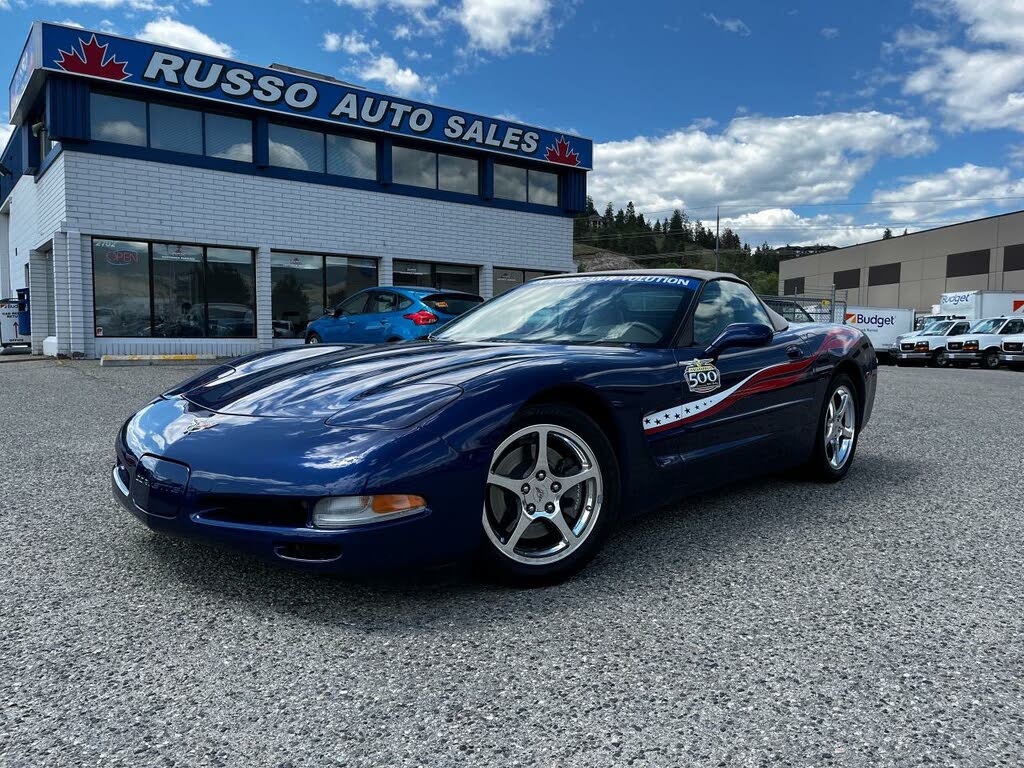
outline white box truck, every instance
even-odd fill
[[[915,309],[847,306],[845,313],[845,324],[854,326],[866,333],[875,348],[876,354],[888,356],[890,361],[894,361],[898,350],[898,337],[914,331]]]
[[[942,293],[940,300],[940,309],[941,313],[961,316],[971,321],[1024,313],[1024,291],[1011,291],[977,290]]]

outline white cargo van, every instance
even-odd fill
[[[878,355],[888,355],[893,362],[898,351],[898,337],[914,331],[915,309],[863,307],[852,306],[845,309],[845,324],[854,326],[867,334]]]

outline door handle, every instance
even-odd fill
[[[786,352],[787,356],[792,359],[800,359],[803,355],[803,351],[801,347],[796,345],[792,345],[786,348]]]

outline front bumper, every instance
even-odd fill
[[[902,361],[922,361],[920,362],[930,361],[931,357],[933,353],[930,351],[904,351],[898,353],[898,359]]]
[[[1024,363],[1024,352],[1014,353],[1000,352],[999,357],[1002,362],[1009,363]]]
[[[296,422],[280,419],[245,419],[212,415],[215,427],[178,437],[181,421],[192,419],[190,406],[182,400],[157,402],[139,412],[121,431],[116,442],[117,459],[111,475],[112,495],[122,507],[151,529],[179,537],[197,539],[242,550],[266,560],[321,572],[371,572],[417,567],[461,559],[474,552],[479,543],[486,461],[476,462],[454,451],[445,441],[417,429],[385,430],[332,428],[316,423],[303,430]],[[416,493],[429,502],[422,513],[341,530],[315,529],[309,521],[316,501],[327,496],[349,496],[381,493]]]
[[[980,362],[982,358],[982,355],[980,351],[947,351],[947,354],[950,360],[954,362]]]

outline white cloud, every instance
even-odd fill
[[[944,21],[953,19],[963,26],[966,39],[974,45],[946,45],[941,42],[945,33],[914,29],[897,36],[896,47],[912,48],[918,45],[914,70],[905,79],[904,92],[934,104],[942,115],[946,126],[953,130],[976,130],[1006,128],[1024,131],[1024,4],[1018,0],[934,0],[927,6]]]
[[[9,0],[0,0],[0,10],[10,10],[10,5]]]
[[[531,50],[547,45],[553,28],[550,0],[461,0],[460,5],[451,14],[463,28],[468,36],[471,47],[497,54],[504,54],[516,49]]]
[[[321,46],[324,51],[331,52],[335,52],[340,50],[342,40],[340,34],[328,31],[323,33],[323,38]]]
[[[743,36],[750,36],[751,30],[745,22],[737,18],[720,18],[713,13],[706,13],[705,18],[726,31]]]
[[[409,39],[412,35],[412,30],[408,25],[400,24],[393,29],[393,37],[397,40],[404,40]]]
[[[165,16],[149,22],[136,36],[141,39],[222,57],[229,58],[234,55],[234,49],[228,44],[215,40],[195,27]]]
[[[7,142],[14,130],[14,126],[8,124],[9,118],[5,116],[0,122],[0,152],[1,154],[6,146]]]
[[[874,222],[856,222],[852,215],[827,213],[813,216],[803,216],[788,208],[767,208],[736,216],[722,216],[721,228],[729,227],[753,247],[765,241],[774,246],[826,244],[844,246],[880,238],[886,224]]]
[[[421,93],[432,95],[436,94],[436,87],[429,79],[422,76],[410,68],[400,67],[396,60],[387,55],[379,55],[371,59],[357,71],[360,78],[367,81],[381,82],[390,90],[400,95],[410,95]]]
[[[361,10],[371,12],[375,11],[382,6],[397,10],[414,11],[422,11],[430,8],[436,5],[436,0],[335,0],[336,4],[342,6],[347,6]]]
[[[679,206],[698,209],[721,203],[743,211],[844,199],[884,155],[905,156],[922,154],[934,148],[928,121],[872,111],[775,118],[735,117],[719,134],[697,127],[684,128],[660,137],[641,137],[595,145],[595,169],[588,184],[596,202],[634,200],[640,210],[660,211]]]
[[[937,173],[904,179],[901,185],[890,189],[876,191],[872,200],[895,221],[923,221],[953,214],[955,218],[972,218],[967,213],[983,215],[985,210],[1001,201],[985,198],[1004,198],[1003,204],[1017,205],[1024,196],[1024,179],[1014,179],[1007,168],[985,167],[969,163]]]
[[[826,39],[830,40],[838,38],[840,34],[840,30],[835,27],[825,27],[820,30],[820,35]]]
[[[198,7],[207,7],[211,5],[210,0],[192,0],[192,4]]]
[[[65,19],[59,23],[61,24],[81,29],[85,26],[73,20],[69,19]]]
[[[353,32],[345,35],[341,42],[341,48],[347,53],[354,56],[369,54],[373,47],[373,43],[366,41],[359,33]]]

